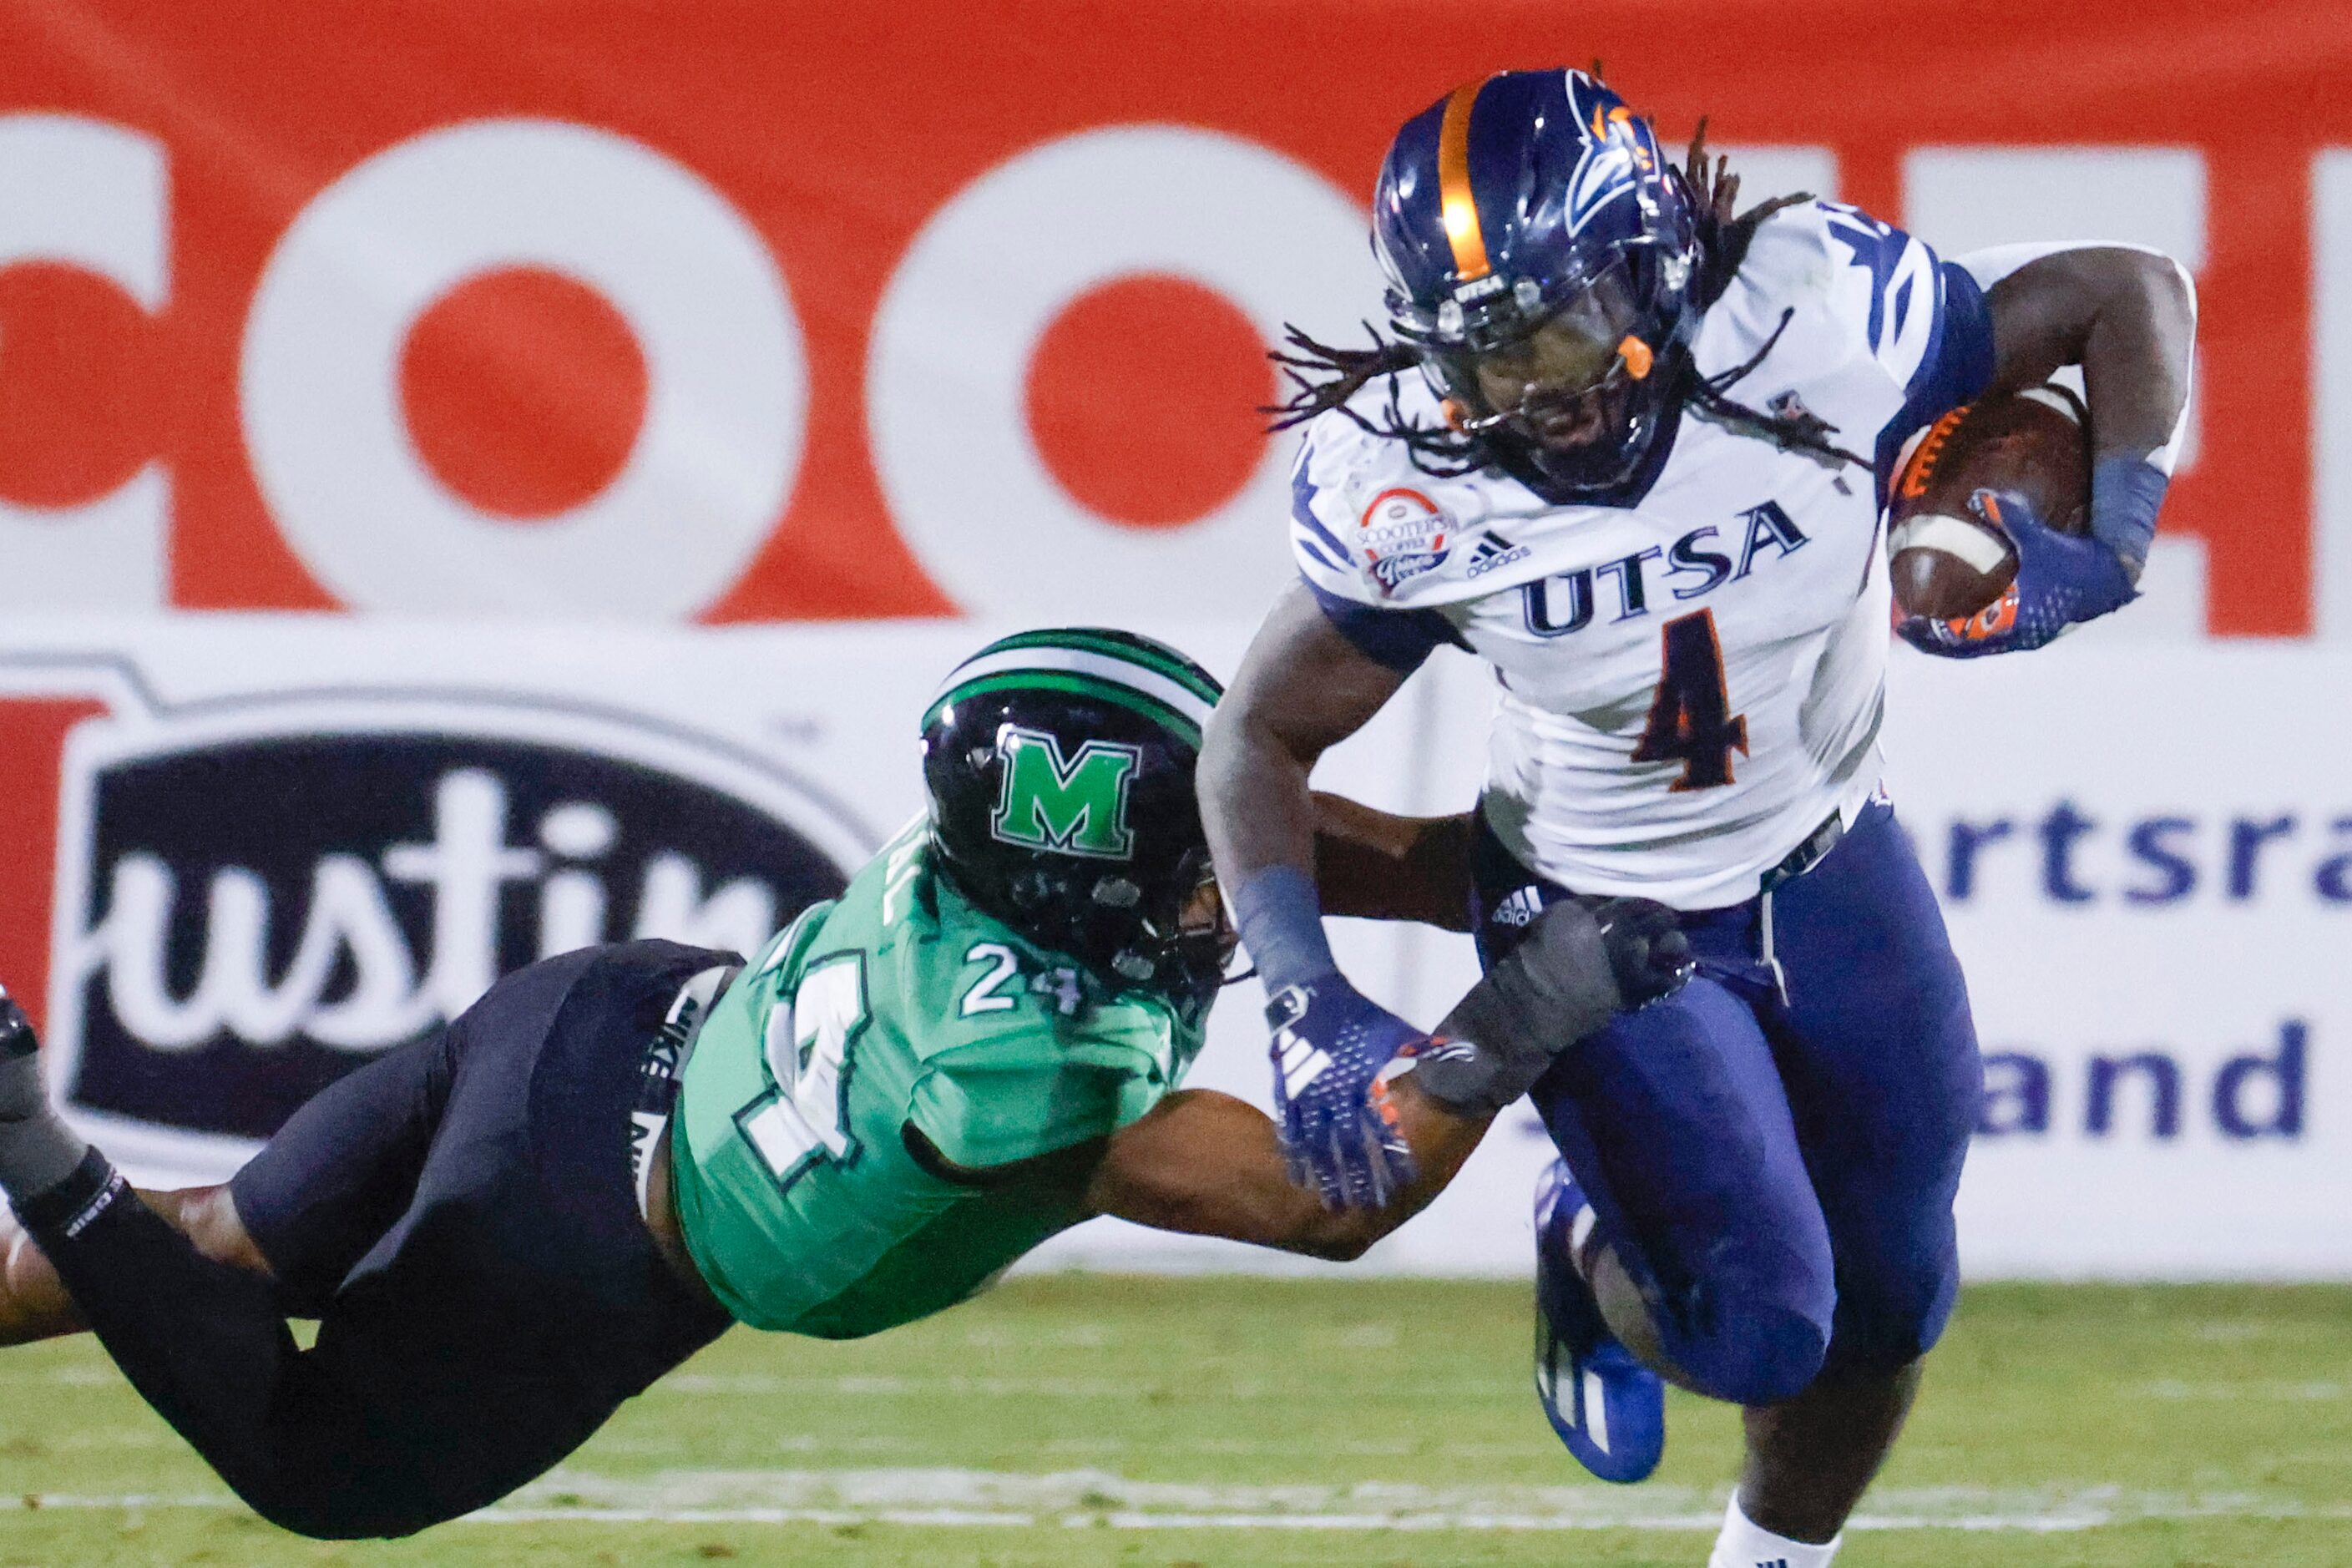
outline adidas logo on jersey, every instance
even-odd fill
[[[1538,887],[1528,884],[1512,892],[1496,907],[1490,918],[1493,924],[1517,927],[1528,925],[1542,912],[1543,904]]]
[[[1501,535],[1491,531],[1482,538],[1472,552],[1465,575],[1474,578],[1524,559],[1531,552],[1529,547],[1522,545],[1516,546]]]

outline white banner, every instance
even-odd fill
[[[19,623],[0,646],[0,717],[16,803],[1,810],[0,861],[54,870],[45,926],[26,896],[0,924],[1,979],[26,990],[42,966],[56,1069],[107,1145],[152,1178],[208,1179],[235,1163],[279,1108],[246,1081],[320,1082],[429,1016],[446,1016],[494,971],[586,940],[665,933],[744,944],[804,879],[835,875],[920,806],[914,726],[937,676],[1003,626],[937,622],[674,631],[226,617]],[[1947,666],[1897,653],[1887,783],[1951,920],[1988,1058],[1989,1101],[1961,1198],[1964,1261],[1973,1276],[2352,1278],[2352,1087],[2339,1063],[2352,1013],[2340,975],[2352,947],[2352,797],[2335,719],[2352,694],[2352,658],[2275,644],[2173,649],[2105,646],[2090,635],[2032,657]],[[1394,808],[1433,813],[1466,807],[1482,774],[1488,678],[1470,658],[1443,653],[1365,734],[1334,753],[1318,782]],[[1450,1193],[1357,1268],[1444,1273],[1524,1273],[1529,1189],[1549,1147],[1525,1110],[1506,1117]],[[1366,990],[1427,1025],[1475,977],[1466,937],[1342,921],[1339,956]],[[1099,1221],[1049,1244],[1036,1264],[1209,1268],[1322,1267]],[[1265,1101],[1257,986],[1230,991],[1192,1081]],[[1223,622],[1142,626],[1230,674],[1247,627]],[[168,1106],[210,1105],[203,1131],[163,1131]],[[290,1079],[269,1052],[310,1052]]]

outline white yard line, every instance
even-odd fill
[[[150,1510],[231,1509],[244,1506],[234,1497],[226,1492],[184,1494],[24,1494],[17,1506],[27,1511],[52,1510],[118,1510],[129,1511]]]
[[[2279,1380],[2192,1382],[2167,1379],[2142,1384],[2130,1391],[2146,1397],[2166,1400],[2196,1400],[2227,1402],[2339,1402],[2352,1395],[2352,1386],[2338,1381],[2288,1382]]]
[[[1719,1527],[1721,1500],[1688,1488],[1655,1486],[1633,1493],[1587,1486],[1451,1488],[1391,1483],[1255,1486],[1135,1481],[1100,1469],[1034,1474],[912,1468],[840,1470],[668,1471],[637,1479],[561,1470],[470,1518],[474,1523],[886,1524],[938,1528],[1107,1528],[1118,1530],[1574,1531],[1605,1530],[1701,1532]],[[2043,1489],[1930,1488],[1885,1489],[1850,1525],[1855,1531],[2080,1531],[2149,1521],[2220,1520],[2352,1520],[2352,1505],[2311,1505],[2273,1494],[2153,1492],[2100,1486]],[[26,1508],[141,1510],[238,1507],[226,1493],[29,1496]]]
[[[736,1396],[758,1398],[825,1396],[854,1397],[1055,1398],[1132,1401],[1139,1386],[1133,1380],[888,1374],[802,1375],[679,1373],[665,1378],[649,1392],[654,1395]],[[1381,1385],[1383,1397],[1517,1397],[1524,1394],[1525,1383],[1517,1379],[1454,1379],[1427,1383],[1387,1381]],[[1294,1383],[1246,1379],[1219,1385],[1217,1396],[1230,1403],[1292,1398],[1300,1392]]]

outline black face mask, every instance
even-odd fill
[[[1431,337],[1425,346],[1447,381],[1478,413],[1470,424],[1524,416],[1532,407],[1579,398],[1621,375],[1638,380],[1649,369],[1649,347],[1627,260],[1618,256],[1596,276],[1575,282],[1526,310],[1517,306],[1519,289],[1465,325],[1459,338]]]
[[[1685,355],[1669,324],[1648,319],[1641,308],[1636,263],[1621,254],[1601,273],[1548,309],[1512,315],[1500,304],[1467,323],[1454,344],[1424,340],[1422,359],[1431,380],[1448,403],[1449,424],[1545,498],[1564,504],[1613,502],[1648,471],[1673,424]]]
[[[1222,899],[1213,895],[1205,903],[1205,918],[1187,919],[1187,911],[1199,906],[1202,889],[1214,889],[1214,878],[1205,845],[1187,851],[1155,906],[1143,910],[1114,967],[1128,980],[1150,984],[1178,998],[1204,1005],[1229,979],[1226,972],[1238,947],[1238,934],[1224,915]]]
[[[1681,383],[1688,370],[1687,356],[1676,351],[1643,381],[1601,387],[1587,395],[1611,403],[1602,412],[1610,435],[1604,439],[1576,447],[1564,447],[1529,437],[1514,422],[1507,422],[1487,437],[1487,446],[1503,467],[1555,504],[1631,504],[1645,493],[1672,445],[1681,409]]]

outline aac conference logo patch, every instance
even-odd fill
[[[632,716],[539,700],[352,692],[85,717],[61,737],[46,1047],[61,1101],[134,1162],[191,1171],[228,1166],[329,1082],[458,1014],[499,976],[541,958],[604,941],[656,937],[750,952],[809,903],[837,894],[870,848],[871,835],[818,792],[754,754]]]

